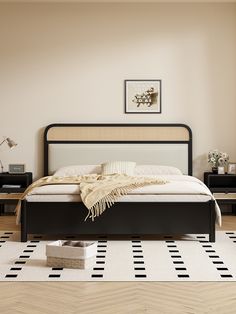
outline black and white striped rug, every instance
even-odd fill
[[[19,242],[20,235],[19,232],[8,232],[0,231],[0,281],[110,281],[236,281],[236,232],[226,231],[217,232],[215,243],[208,243],[208,237],[204,235],[190,236],[182,240],[177,240],[169,236],[163,237],[162,240],[143,240],[137,236],[125,241],[107,240],[104,237],[98,240],[96,259],[92,268],[86,270],[59,268],[51,268],[46,266],[45,245],[49,242],[38,236],[32,237],[32,239],[25,243]]]

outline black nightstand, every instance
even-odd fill
[[[227,204],[232,205],[232,211],[235,215],[236,213],[236,175],[232,174],[214,174],[210,172],[205,172],[204,175],[204,182],[208,187],[213,194],[219,204],[223,204],[223,205]]]
[[[18,201],[25,190],[32,182],[32,173],[30,172],[25,172],[27,173],[20,174],[0,173],[0,215],[5,212],[4,211],[4,204],[8,203],[12,203],[14,201]]]

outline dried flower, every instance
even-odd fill
[[[213,167],[223,166],[227,165],[227,164],[229,160],[229,155],[227,153],[223,152],[221,152],[217,149],[213,150],[211,150],[208,154],[208,164],[209,162],[212,166]]]

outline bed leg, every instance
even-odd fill
[[[215,201],[210,201],[210,223],[209,238],[209,242],[215,242],[215,221],[216,217],[215,212]]]
[[[215,242],[215,232],[211,233],[209,233],[209,242]]]
[[[27,242],[27,233],[26,216],[26,201],[22,201],[21,204],[21,242]]]
[[[21,231],[21,242],[27,242],[27,233],[22,233]]]

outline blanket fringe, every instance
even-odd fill
[[[88,208],[88,215],[86,216],[85,221],[89,218],[91,218],[93,222],[95,220],[94,219],[102,214],[106,209],[107,208],[109,208],[121,197],[128,194],[131,191],[137,188],[140,188],[149,185],[155,184],[157,182],[155,181],[151,181],[149,182],[138,182],[129,184],[126,186],[118,187],[113,190],[107,195],[102,198],[98,201],[90,208]],[[164,181],[159,184],[165,183],[167,183]]]

